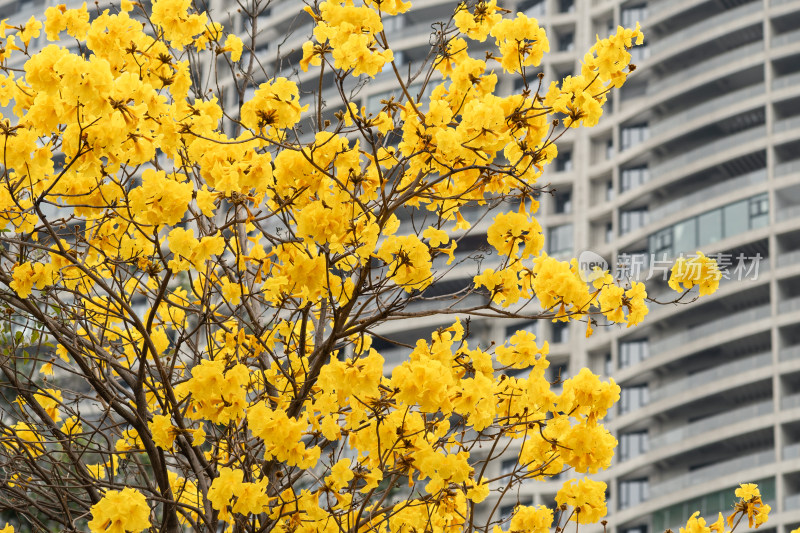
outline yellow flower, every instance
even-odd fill
[[[735,496],[745,501],[750,501],[756,498],[761,498],[760,492],[757,485],[751,483],[749,484],[740,484],[740,487],[735,490]]]
[[[497,214],[493,223],[487,230],[487,240],[501,255],[510,256],[517,256],[520,245],[524,246],[521,257],[525,258],[539,253],[544,243],[541,227],[536,220],[522,213],[514,212]]]
[[[113,490],[106,492],[102,499],[90,509],[93,518],[88,525],[91,533],[137,533],[150,527],[150,510],[145,497],[138,490],[127,487],[118,492]]]
[[[166,450],[171,450],[178,429],[174,427],[171,422],[171,417],[168,415],[154,415],[152,422],[147,423],[153,438],[153,442],[158,446]]]
[[[331,467],[331,474],[325,478],[326,485],[334,491],[339,491],[348,486],[348,485],[355,475],[351,469],[351,460],[346,458],[341,459]]]
[[[408,292],[426,287],[432,282],[431,259],[428,247],[424,245],[416,235],[400,236],[390,235],[382,244],[376,256],[384,261],[387,265],[387,277]]]
[[[31,39],[39,37],[42,24],[40,21],[36,20],[34,16],[31,16],[29,20],[27,21],[19,35],[21,40],[24,44],[27,47],[31,40]]]
[[[227,37],[222,50],[231,52],[231,60],[234,62],[238,62],[241,58],[242,53],[243,49],[243,44],[240,38],[233,34],[229,34]]]
[[[675,261],[668,284],[674,290],[678,292],[690,289],[696,285],[700,287],[700,296],[712,294],[717,290],[722,275],[715,260],[707,257],[698,251],[696,256],[688,259],[684,257],[679,258]]]
[[[576,512],[571,515],[571,521],[576,521],[580,524],[596,523],[606,515],[607,511],[605,499],[606,483],[585,478],[578,481],[571,479],[565,482],[556,494],[556,502],[560,505],[567,505],[575,508]]]
[[[692,514],[692,515],[689,519],[685,528],[681,527],[680,529],[680,533],[710,533],[711,529],[706,526],[705,518],[699,517],[698,519],[699,511]]]
[[[533,533],[548,533],[551,529],[554,516],[552,510],[543,505],[537,506],[517,506],[514,511],[510,524],[509,531],[521,531]]]
[[[61,419],[58,409],[63,400],[61,391],[52,389],[45,389],[44,393],[36,393],[34,397],[39,405],[43,407],[47,413],[48,416],[55,422],[59,422]]]
[[[467,484],[468,488],[466,495],[468,499],[477,504],[483,502],[488,497],[490,490],[489,480],[486,478],[481,478],[481,482],[476,484],[474,480],[469,480]],[[552,512],[551,514],[551,521],[552,519]]]

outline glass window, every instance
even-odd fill
[[[649,344],[648,339],[640,339],[638,340],[628,341],[620,343],[620,351],[619,355],[620,359],[620,368],[624,368],[638,363],[648,358],[649,356]]]
[[[749,209],[750,229],[755,229],[765,227],[768,223],[768,199],[766,194],[762,194],[750,199],[749,202]]]
[[[637,187],[649,181],[650,175],[648,165],[643,165],[625,169],[622,169],[620,179],[621,177],[621,189],[623,192]]]
[[[649,213],[647,207],[634,209],[620,212],[620,231],[623,235],[640,228],[647,224],[649,221]]]
[[[614,192],[613,183],[612,181],[608,181],[606,187],[606,201],[610,201],[614,199]]]
[[[553,337],[553,343],[563,343],[569,341],[569,323],[563,322],[555,322],[552,327]]]
[[[522,12],[527,16],[537,18],[545,16],[546,12],[546,0],[526,0],[518,4],[517,9]]]
[[[510,338],[512,336],[518,331],[524,331],[532,333],[537,336],[538,332],[538,321],[533,320],[506,327],[506,338]]]
[[[642,43],[644,44],[636,46],[630,50],[631,58],[631,62],[638,62],[642,61],[646,59],[650,56],[650,50],[646,43]]]
[[[641,526],[630,527],[632,528],[627,528],[622,531],[622,533],[647,533],[647,526],[645,525],[639,525]]]
[[[647,9],[646,4],[637,4],[639,5],[634,5],[623,8],[621,14],[622,25],[627,28],[634,28],[637,22],[643,23],[647,16]]]
[[[559,13],[568,13],[574,11],[575,6],[574,4],[574,0],[559,0]]]
[[[645,501],[649,498],[649,484],[647,478],[643,478],[641,479],[620,481],[620,509],[624,509],[641,503]]]
[[[704,246],[718,241],[723,238],[722,215],[722,209],[717,209],[710,212],[700,215],[698,220],[699,246]]]
[[[503,522],[511,519],[514,509],[517,505],[507,505],[500,507],[499,515],[499,521]]]
[[[609,353],[605,355],[604,362],[604,373],[606,376],[610,376],[612,374],[613,370],[613,364],[612,357],[610,353]]]
[[[561,382],[568,378],[568,365],[566,364],[552,365],[548,370],[549,374],[549,381],[554,382],[557,380]]]
[[[517,467],[518,463],[516,459],[508,459],[502,461],[500,475],[506,475],[511,474]]]
[[[554,254],[569,252],[573,250],[572,229],[572,224],[561,225],[549,229],[547,242],[549,253]]]
[[[723,210],[724,236],[727,237],[739,234],[749,230],[748,201],[741,201],[724,207]]]
[[[649,444],[649,439],[647,430],[642,431],[625,433],[620,436],[620,459],[624,461],[635,457],[647,452]]]
[[[606,159],[612,159],[614,155],[614,151],[613,142],[610,138],[606,144]]]
[[[405,25],[405,18],[403,14],[399,14],[391,17],[383,17],[383,27],[385,31],[390,32],[396,31],[402,29]]]
[[[697,226],[697,218],[692,218],[676,224],[673,228],[673,253],[678,254],[692,255],[696,252],[697,246],[696,232]]]
[[[560,151],[555,161],[557,171],[562,172],[571,171],[573,167],[572,162],[572,151]]]
[[[558,41],[558,51],[563,52],[572,51],[574,48],[574,34],[570,32],[559,36]]]
[[[613,226],[612,222],[608,222],[606,225],[605,236],[605,242],[608,243],[612,242],[614,235],[613,230]]]
[[[668,227],[650,236],[649,241],[649,250],[651,254],[654,254],[661,258],[665,253],[667,257],[672,257],[673,253],[672,243],[673,245],[673,227]]]
[[[649,402],[649,390],[646,384],[637,386],[624,387],[621,389],[620,400],[620,414],[631,412],[644,406]]]
[[[557,191],[555,193],[555,213],[561,213],[566,214],[571,213],[571,191],[565,191],[561,192]]]
[[[643,142],[649,138],[649,128],[647,123],[632,125],[621,128],[621,150],[626,150]]]

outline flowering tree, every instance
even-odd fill
[[[59,6],[17,28],[3,24],[1,103],[14,112],[0,124],[4,148],[0,206],[0,297],[4,311],[2,373],[6,401],[0,422],[0,507],[15,510],[11,520],[26,531],[204,531],[347,531],[438,532],[483,530],[544,531],[570,520],[595,523],[605,515],[605,483],[584,479],[565,482],[555,501],[567,511],[556,525],[551,509],[519,505],[509,521],[499,516],[498,505],[520,483],[562,472],[594,473],[610,464],[616,442],[600,422],[619,395],[619,387],[583,369],[555,394],[546,378],[548,346],[522,330],[491,350],[469,339],[470,317],[520,318],[586,322],[636,325],[647,313],[642,283],[625,284],[600,271],[587,284],[576,265],[547,256],[536,218],[537,178],[557,154],[555,140],[565,128],[596,125],[608,92],[621,86],[630,70],[628,49],[643,38],[638,26],[597,42],[585,55],[581,73],[545,87],[531,72],[549,48],[544,30],[522,14],[507,19],[493,1],[460,8],[437,29],[431,59],[415,76],[423,85],[415,95],[394,62],[382,24],[411,6],[401,1],[323,2],[306,8],[315,21],[314,39],[303,46],[302,70],[319,69],[319,88],[330,72],[341,97],[339,112],[318,94],[304,106],[296,82],[271,78],[250,92],[259,68],[239,38],[185,0],[156,0],[150,13],[125,0],[117,8],[96,13]],[[390,370],[372,342],[390,320],[449,314],[448,323],[404,350],[406,357]],[[473,213],[496,211],[485,237],[496,259],[492,268],[476,268],[460,291],[432,297],[432,288],[473,263],[457,246],[472,235]],[[347,80],[393,71],[403,96],[371,115],[350,101]],[[715,264],[701,256],[673,272],[674,289],[713,292],[720,276]],[[762,524],[768,512],[755,487],[745,486],[732,518]],[[499,97],[493,67],[522,77],[523,93]],[[514,470],[490,480],[486,467],[506,449],[516,450]],[[470,54],[469,45],[488,41],[492,51],[481,60]],[[43,28],[48,40],[65,43],[28,50]],[[250,50],[253,46],[258,2],[251,9]],[[687,527],[694,531],[710,530],[694,516]],[[527,370],[526,377],[508,377],[509,369]]]

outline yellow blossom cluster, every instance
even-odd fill
[[[304,44],[301,68],[319,67],[320,82],[394,72],[400,92],[371,112],[345,96],[332,114],[320,96],[308,106],[297,82],[283,77],[264,79],[240,63],[245,44],[187,0],[154,0],[152,9],[124,0],[118,9],[93,11],[59,5],[18,27],[2,26],[0,104],[11,111],[0,122],[5,151],[0,198],[0,282],[9,317],[25,331],[4,337],[3,371],[13,367],[21,383],[0,434],[0,453],[21,465],[10,481],[19,497],[56,498],[35,507],[65,529],[74,528],[74,516],[87,517],[89,531],[123,533],[151,528],[242,531],[456,533],[475,521],[475,504],[500,497],[524,479],[542,479],[567,469],[593,474],[610,465],[617,441],[601,423],[621,392],[615,382],[582,370],[555,389],[547,378],[549,343],[520,330],[500,345],[478,344],[470,332],[472,316],[598,321],[635,326],[647,313],[643,284],[622,285],[603,272],[587,284],[576,264],[548,256],[537,214],[542,170],[557,156],[552,120],[566,115],[564,126],[595,125],[608,91],[621,85],[630,69],[628,49],[643,38],[638,26],[597,42],[585,58],[581,73],[540,94],[527,76],[549,49],[546,33],[535,19],[499,8],[495,0],[459,5],[427,68],[427,89],[414,94],[398,72],[383,28],[389,19],[411,9],[403,0],[327,0],[306,8],[315,25],[313,41]],[[556,499],[579,523],[596,522],[605,514],[604,484],[586,479],[565,482]],[[715,264],[703,257],[679,261],[669,285],[713,291]],[[483,529],[542,532],[553,526],[553,512],[544,507],[517,506],[509,523],[488,522]],[[399,343],[381,329],[402,319],[452,315],[410,346]],[[490,480],[482,454],[507,438],[519,468],[512,474]],[[492,267],[469,271],[461,288],[442,296],[450,272],[465,268],[478,240],[492,258]],[[757,493],[743,487],[741,514],[759,526],[769,512]],[[522,77],[523,92],[501,97],[495,93],[498,68]],[[26,48],[42,31],[54,42],[66,32],[79,48],[53,43],[35,52]],[[474,235],[475,212],[512,207],[487,219],[487,235]],[[240,101],[214,89],[219,79],[236,87]],[[492,51],[473,58],[472,41],[487,42]],[[40,491],[60,479],[68,489]],[[536,298],[540,315],[525,308]],[[21,70],[8,60],[25,57]],[[702,281],[688,271],[697,265]]]
[[[718,289],[720,280],[722,275],[717,264],[713,259],[706,257],[703,253],[698,251],[696,256],[688,258],[682,256],[676,260],[675,264],[672,269],[669,284],[670,288],[678,292],[690,289],[695,286],[699,286],[699,295],[705,295],[712,294]]]
[[[685,528],[680,527],[680,533],[730,533],[737,527],[744,517],[747,517],[749,528],[757,528],[766,523],[771,507],[762,502],[760,492],[756,484],[749,483],[740,485],[735,491],[735,496],[740,499],[734,506],[734,510],[725,520],[722,513],[718,513],[718,519],[712,524],[707,524],[706,520],[699,516],[701,512],[695,512],[688,520]]]

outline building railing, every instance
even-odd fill
[[[650,489],[651,499],[660,496],[671,493],[698,484],[709,481],[733,472],[750,469],[754,467],[767,465],[775,462],[775,450],[769,450],[721,462],[698,469],[661,483],[653,484]]]
[[[647,94],[650,95],[661,93],[672,86],[681,85],[686,85],[687,80],[693,80],[703,74],[724,65],[729,65],[732,69],[737,68],[736,65],[740,65],[743,59],[764,49],[764,45],[763,41],[758,41],[715,56],[707,60],[687,68],[679,70],[675,73],[652,82],[648,85]]]
[[[734,147],[749,143],[758,139],[764,139],[767,133],[765,126],[758,126],[717,140],[688,151],[679,156],[667,159],[662,162],[655,165],[651,168],[652,179],[656,178],[700,160],[708,158],[712,155],[720,153]]]
[[[787,299],[779,302],[778,306],[778,310],[780,314],[790,313],[796,311],[800,310],[800,297],[794,297],[796,298]]]
[[[736,104],[761,95],[765,93],[765,83],[759,83],[759,84],[729,93],[725,95],[675,114],[671,114],[667,119],[654,123],[651,128],[651,136],[654,137],[672,129],[685,126],[687,122],[694,118],[706,116],[720,109],[729,109]]]
[[[784,446],[782,454],[782,460],[787,460],[796,458],[800,457],[800,443],[795,443],[790,445]]]
[[[780,404],[782,410],[792,409],[800,406],[800,393],[789,395],[782,397]]]
[[[776,165],[774,169],[774,176],[779,177],[791,174],[796,172],[800,174],[800,160],[793,160]],[[800,77],[798,77],[798,84],[800,84]]]
[[[779,351],[779,361],[786,361],[800,358],[800,345],[795,345],[784,348]]]
[[[785,119],[776,121],[773,125],[773,132],[776,133],[792,130],[800,128],[800,116],[796,116],[789,118]],[[800,39],[800,35],[798,38]]]
[[[796,87],[800,82],[800,72],[792,74],[778,77],[773,80],[771,86],[773,90],[777,90],[788,87]]]
[[[685,425],[663,433],[650,439],[650,451],[675,444],[693,436],[700,435],[731,424],[732,421],[752,419],[774,412],[772,399],[717,414]]]
[[[767,174],[766,169],[760,169],[750,173],[727,180],[705,188],[672,201],[655,208],[650,211],[651,220],[660,220],[670,215],[686,209],[690,207],[706,201],[710,198],[715,198],[728,192],[741,190],[753,185],[767,181]]]
[[[784,510],[789,510],[800,509],[800,494],[797,494],[788,496],[784,500]]]
[[[696,340],[706,337],[715,333],[754,322],[770,316],[770,305],[766,304],[720,318],[706,323],[700,326],[651,342],[651,353],[660,353],[689,343]]]
[[[784,33],[780,34],[772,38],[771,43],[771,47],[777,47],[782,46],[788,44],[796,44],[800,39],[800,30],[794,30]]]
[[[707,31],[701,31],[700,28],[706,29],[720,27],[730,22],[741,18],[745,18],[750,21],[754,20],[753,14],[762,10],[763,3],[759,2],[753,2],[731,9],[687,27],[677,32],[670,34],[667,38],[654,42],[651,46],[653,56],[663,51],[667,50],[674,51],[677,46],[695,36],[707,33]]]
[[[800,205],[793,205],[795,206],[790,206],[779,209],[776,213],[776,222],[780,222],[798,217],[800,214]]]
[[[721,379],[740,374],[766,366],[771,365],[772,359],[771,351],[759,354],[721,365],[693,374],[685,378],[677,380],[651,391],[651,403],[666,397],[673,396],[685,391],[700,387],[706,387],[710,384]]]

